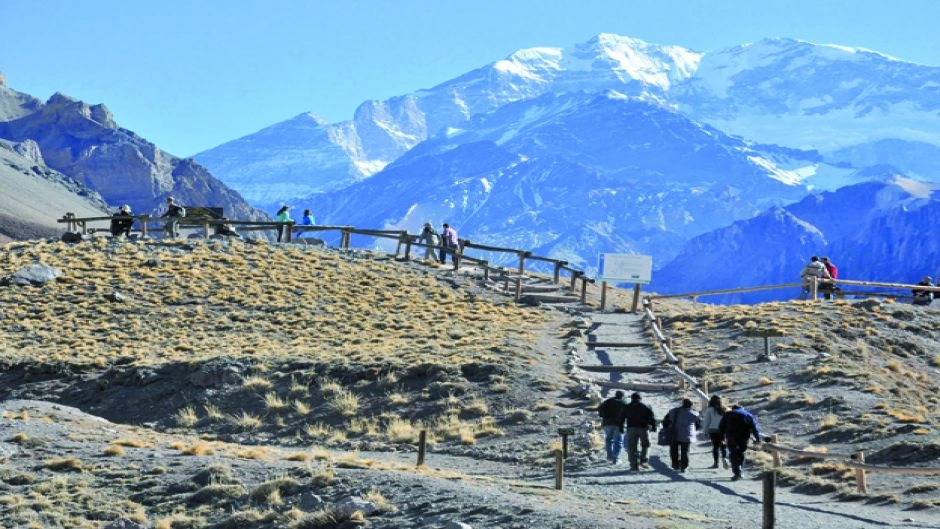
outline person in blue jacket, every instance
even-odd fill
[[[741,473],[744,462],[749,438],[753,436],[755,444],[760,444],[762,436],[756,419],[752,414],[739,405],[733,405],[723,416],[719,425],[719,435],[727,443],[733,475],[732,482],[741,479]]]

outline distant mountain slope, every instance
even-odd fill
[[[68,177],[45,166],[35,143],[30,141],[18,144],[0,139],[0,245],[9,241],[61,235],[65,225],[55,222],[67,212],[72,212],[79,216],[99,216],[109,213],[106,203],[98,194]]]
[[[351,121],[327,125],[305,114],[237,140],[197,154],[196,158],[224,181],[239,190],[251,203],[267,206],[315,191],[332,191],[372,175],[425,139],[448,127],[459,127],[471,117],[491,111],[505,104],[529,99],[553,92],[615,89],[627,95],[663,95],[673,84],[681,82],[689,76],[699,58],[698,54],[676,46],[658,46],[635,39],[602,33],[587,42],[567,48],[535,48],[527,49],[431,88],[381,101],[366,101],[357,109]]]
[[[90,105],[60,94],[55,94],[45,103],[34,107],[35,99],[4,87],[0,94],[0,108],[19,108],[20,112],[9,112],[10,120],[0,121],[0,137],[15,142],[34,141],[47,165],[98,192],[110,206],[126,203],[136,212],[162,212],[165,196],[174,195],[184,204],[223,207],[227,216],[244,219],[263,219],[266,215],[250,206],[236,193],[217,180],[204,168],[192,160],[183,160],[168,154],[127,129],[119,128],[105,105]]]
[[[459,228],[461,236],[491,244],[541,250],[593,269],[598,251],[652,253],[660,263],[672,258],[686,239],[749,217],[770,206],[789,203],[806,195],[805,188],[768,169],[744,143],[700,125],[651,101],[616,94],[599,95],[588,92],[545,96],[508,105],[468,121],[462,131],[451,130],[425,142],[371,178],[342,191],[311,196],[297,202],[298,206],[314,205],[320,222],[409,229],[415,233],[425,221],[447,221]]]
[[[250,202],[267,206],[315,191],[330,191],[366,179],[426,139],[450,128],[463,129],[467,121],[511,103],[531,100],[546,94],[586,91],[602,93],[612,90],[630,96],[645,96],[700,122],[753,142],[822,153],[818,162],[778,163],[818,188],[831,190],[847,183],[833,163],[850,169],[886,163],[923,180],[940,181],[940,164],[933,155],[940,147],[940,69],[897,60],[872,51],[786,39],[772,39],[702,54],[675,46],[661,46],[622,36],[603,34],[568,48],[529,48],[430,88],[380,101],[363,102],[350,121],[330,125],[304,115],[197,155],[219,178],[243,192]]]
[[[885,181],[864,183],[810,196],[799,202],[694,238],[685,245],[677,257],[654,274],[650,288],[660,293],[676,293],[797,282],[800,270],[812,255],[828,255],[838,267],[841,279],[915,284],[922,276],[940,274],[936,258],[940,253],[940,244],[929,230],[940,221],[940,200],[934,187],[902,178],[886,176]],[[710,302],[752,302],[784,299],[795,296],[799,291],[788,292],[774,291],[722,296],[706,299]]]

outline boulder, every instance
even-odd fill
[[[37,263],[22,268],[5,280],[5,283],[19,285],[40,285],[56,279],[62,275],[62,271],[56,268],[41,263]]]
[[[375,503],[363,499],[357,496],[352,496],[341,499],[336,505],[337,511],[347,518],[357,511],[360,511],[367,516],[372,514],[377,511],[377,507]]]
[[[239,384],[243,379],[243,374],[246,369],[244,364],[229,359],[219,358],[201,364],[198,370],[189,376],[189,382],[193,385],[202,388],[215,388],[227,385]]]

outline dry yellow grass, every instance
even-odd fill
[[[101,239],[72,245],[47,241],[13,243],[0,247],[0,277],[39,261],[66,271],[60,279],[38,288],[9,288],[0,290],[0,300],[10,320],[20,324],[0,327],[0,356],[11,359],[41,358],[50,362],[102,366],[130,357],[138,363],[191,362],[221,356],[258,361],[259,357],[298,360],[304,359],[379,362],[397,366],[426,361],[428,344],[454,344],[452,363],[499,358],[488,344],[530,333],[543,319],[537,312],[506,304],[465,302],[461,294],[427,274],[412,270],[388,261],[353,260],[332,252],[307,247],[287,248],[263,244],[227,246],[216,241],[141,242],[112,245]],[[103,293],[121,291],[127,298],[121,305],[108,302]],[[271,387],[253,378],[245,383],[264,393]],[[432,318],[441,324],[433,327],[414,324]],[[442,335],[437,328],[453,329],[458,337]],[[348,347],[356,342],[367,347]],[[147,309],[143,318],[137,309]],[[371,323],[383,321],[379,329]]]

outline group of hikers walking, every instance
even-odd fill
[[[719,469],[719,457],[725,469],[731,467],[733,481],[741,479],[748,443],[752,437],[755,444],[760,443],[761,434],[756,418],[741,406],[733,405],[727,410],[718,395],[712,395],[708,406],[701,414],[693,409],[693,401],[684,398],[681,405],[670,410],[662,420],[657,443],[669,447],[671,469],[684,474],[689,466],[689,451],[699,432],[706,432],[710,441],[713,461],[711,469]],[[652,408],[642,401],[642,395],[633,392],[628,403],[624,397],[624,392],[617,390],[614,396],[603,401],[597,411],[602,420],[607,460],[618,465],[625,441],[630,470],[638,471],[643,467],[648,467],[650,442],[649,433],[656,432],[659,426]]]

